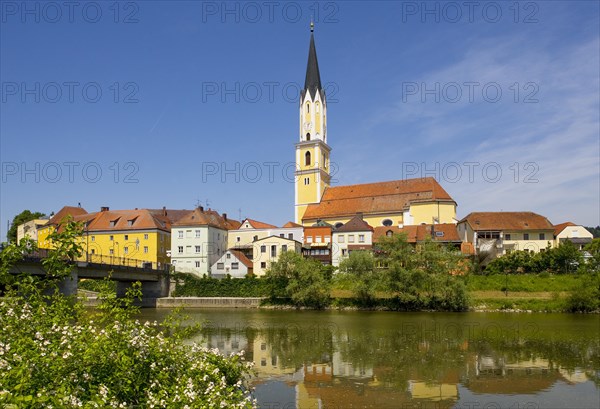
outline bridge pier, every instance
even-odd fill
[[[143,307],[156,307],[157,299],[169,296],[170,282],[170,278],[167,274],[159,277],[159,281],[145,281],[141,282],[142,299],[141,303],[138,301],[135,303]],[[132,286],[133,282],[117,281],[116,290],[116,294],[118,298],[125,297],[127,289],[128,289]]]
[[[71,272],[70,276],[66,277],[61,281],[57,283],[58,291],[62,294],[66,296],[76,296],[78,288],[78,273],[76,268],[73,268]],[[43,291],[47,295],[54,293],[55,289],[54,287],[50,287]]]

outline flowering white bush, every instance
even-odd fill
[[[75,301],[57,293],[47,296],[39,289],[43,282],[30,277],[24,277],[17,283],[12,283],[0,306],[0,407],[87,408],[248,408],[256,406],[244,382],[250,371],[250,363],[245,362],[241,353],[225,357],[217,351],[183,343],[184,334],[172,323],[161,324],[137,321],[133,318],[136,311],[131,305],[134,296],[139,296],[139,285],[134,286],[125,303],[112,296],[106,296],[103,304],[98,310],[86,311]],[[6,279],[9,252],[0,254],[1,268]]]

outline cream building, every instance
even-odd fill
[[[593,240],[593,234],[584,227],[570,222],[555,225],[554,234],[554,246],[558,246],[562,242],[567,240],[572,242],[574,244],[581,250],[589,243]]]
[[[458,233],[462,240],[473,244],[477,253],[487,253],[491,258],[507,254],[516,250],[523,250],[537,253],[553,246],[554,242],[554,226],[544,216],[531,212],[472,212],[457,224]]]
[[[38,241],[38,229],[46,225],[50,221],[47,219],[35,219],[22,224],[17,227],[17,243],[19,243],[23,238],[27,237],[32,240],[36,242]]]
[[[264,276],[271,263],[277,260],[281,254],[289,251],[293,251],[300,254],[302,250],[302,243],[298,241],[291,239],[278,236],[270,236],[253,242],[253,273],[258,277]]]

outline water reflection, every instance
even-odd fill
[[[259,311],[203,311],[194,313],[193,320],[205,321],[203,333],[198,337],[204,344],[227,353],[246,351],[246,357],[254,362],[257,376],[254,382],[257,398],[262,408],[468,408],[527,408],[560,407],[597,408],[600,401],[600,340],[598,316],[574,316],[555,314],[504,315],[500,314],[425,314]]]

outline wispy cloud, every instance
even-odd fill
[[[497,103],[489,103],[478,90],[472,103],[465,95],[454,104],[442,98],[437,104],[431,95],[403,95],[406,84],[398,84],[398,100],[394,106],[370,118],[369,127],[393,123],[413,133],[407,143],[412,146],[417,161],[425,160],[431,170],[436,162],[442,167],[449,162],[477,162],[481,164],[475,171],[473,181],[469,180],[468,167],[463,167],[463,176],[452,184],[445,180],[441,170],[438,178],[460,204],[459,217],[475,210],[531,210],[546,215],[555,223],[567,220],[595,225],[600,223],[600,126],[599,39],[595,38],[571,47],[526,47],[522,38],[510,37],[500,41],[483,40],[472,44],[461,60],[453,64],[410,80],[431,90],[437,84],[476,82],[480,84],[498,84],[504,93]],[[502,177],[495,183],[495,168],[491,166],[489,178],[481,173],[485,163],[497,163],[503,172]],[[524,103],[524,98],[536,91],[537,103]],[[536,183],[525,183],[531,174]],[[519,84],[520,92],[516,94],[515,83]],[[535,84],[525,89],[527,83]]]

